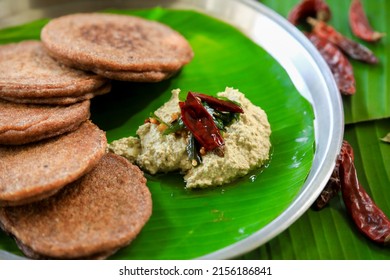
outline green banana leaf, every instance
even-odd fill
[[[390,196],[389,192],[390,174],[390,145],[380,140],[390,132],[389,108],[390,104],[389,79],[389,39],[385,37],[378,44],[370,44],[357,40],[373,50],[380,59],[379,65],[371,66],[352,61],[357,82],[357,91],[355,96],[343,97],[346,124],[345,131],[345,138],[354,147],[355,157],[355,163],[359,180],[380,208],[390,217]],[[366,259],[390,259],[390,249],[373,243],[359,232],[347,214],[342,198],[339,196],[331,201],[330,205],[321,211],[309,210],[287,230],[260,248],[242,257],[244,259]],[[362,0],[372,26],[379,31],[389,34],[389,17],[385,15],[390,9],[390,1],[372,1]],[[348,26],[348,10],[350,1],[327,0],[333,15],[330,23],[342,33],[349,37],[354,38]],[[300,1],[297,0],[286,0],[282,1],[270,0],[262,0],[261,2],[286,17],[291,8]]]
[[[346,211],[341,195],[331,201],[330,205],[319,211],[310,209],[287,230],[260,248],[243,257],[251,259],[343,259],[355,260],[359,259],[370,260],[390,259],[390,248],[378,245],[369,240],[358,231]],[[377,121],[365,122],[347,126],[345,132],[345,139],[350,143],[354,150],[356,167],[359,181],[380,208],[390,217],[390,196],[389,192],[390,172],[390,144],[379,140],[390,131],[390,123],[389,118]]]
[[[329,22],[334,28],[347,37],[354,40],[372,50],[379,60],[378,65],[369,65],[358,61],[350,60],[352,64],[356,81],[356,94],[353,96],[343,96],[345,119],[346,124],[390,117],[390,99],[389,95],[390,81],[390,59],[389,36],[385,36],[379,43],[367,43],[355,37],[352,33],[349,26],[348,15],[351,0],[326,0],[332,12],[332,16]],[[375,30],[390,34],[390,18],[388,14],[390,10],[390,1],[384,0],[378,0],[374,1],[366,0],[361,0],[370,23]],[[290,10],[302,0],[261,0],[260,2],[279,13],[281,15],[286,18]]]
[[[153,214],[143,230],[133,243],[113,256],[114,259],[185,259],[198,257],[222,248],[243,239],[262,228],[283,212],[289,205],[299,191],[311,167],[314,153],[314,133],[313,122],[314,114],[311,106],[296,90],[284,69],[267,53],[233,27],[207,16],[191,11],[176,11],[156,8],[151,10],[133,11],[110,11],[134,14],[163,22],[171,26],[180,32],[188,39],[194,50],[195,56],[192,62],[172,79],[156,84],[142,84],[115,82],[111,93],[93,98],[91,110],[92,120],[100,127],[105,130],[109,141],[125,136],[134,135],[138,126],[157,108],[169,98],[171,89],[180,88],[185,93],[189,90],[212,94],[222,91],[228,86],[239,89],[254,103],[260,106],[267,112],[272,130],[272,158],[265,168],[253,172],[231,184],[216,188],[195,191],[185,190],[182,177],[178,174],[151,176],[147,174],[148,186],[152,192],[153,204]],[[41,20],[29,24],[0,31],[0,43],[4,43],[39,37],[39,30],[48,20]],[[14,253],[20,254],[13,240],[0,232],[0,248]]]

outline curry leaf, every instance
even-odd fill
[[[187,148],[187,153],[190,160],[193,164],[195,166],[196,166],[202,163],[202,158],[200,154],[199,153],[199,147],[193,134],[191,133],[188,141]],[[196,164],[193,163],[194,160]]]

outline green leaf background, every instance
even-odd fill
[[[351,60],[356,81],[356,94],[351,97],[343,97],[344,105],[345,122],[347,124],[390,117],[390,98],[389,94],[390,88],[390,58],[389,37],[385,36],[382,40],[376,43],[367,43],[355,37],[352,33],[349,26],[348,15],[350,0],[326,0],[331,10],[332,16],[329,22],[334,28],[347,37],[353,39],[367,47],[373,51],[380,61],[378,65],[370,65],[360,62]],[[389,35],[390,23],[390,2],[387,0],[377,0],[373,1],[365,0],[361,0],[366,11],[369,20],[373,28],[378,31],[383,32]],[[289,12],[301,0],[261,0],[260,2],[267,6],[286,18]]]
[[[225,247],[245,238],[265,226],[287,208],[299,191],[310,170],[314,152],[313,110],[309,102],[298,93],[285,71],[271,56],[234,28],[210,17],[191,11],[176,11],[157,8],[151,10],[131,11],[131,13],[160,21],[173,27],[187,38],[194,49],[195,57],[178,75],[164,82],[153,84],[143,84],[115,82],[111,94],[96,97],[92,100],[91,111],[92,120],[101,128],[107,132],[108,141],[135,134],[139,125],[156,109],[169,99],[171,89],[181,88],[185,94],[189,90],[213,94],[224,90],[226,86],[234,87],[245,93],[252,102],[262,107],[267,113],[272,129],[272,158],[266,168],[254,171],[236,182],[217,188],[202,190],[185,190],[183,179],[179,174],[152,176],[147,177],[153,200],[153,215],[136,240],[113,256],[114,259],[185,259],[199,257]],[[29,24],[0,31],[0,44],[29,38],[38,39],[40,29],[48,20],[40,20]],[[13,241],[8,237],[0,233],[0,249],[20,254]],[[128,13],[128,11],[111,10],[111,12]]]
[[[374,66],[352,61],[356,80],[356,95],[349,97],[343,97],[346,124],[345,131],[345,139],[349,141],[354,149],[356,159],[355,163],[360,181],[367,191],[386,214],[390,218],[390,144],[380,141],[390,130],[390,53],[389,36],[385,37],[379,42],[374,44],[364,42],[353,36],[349,28],[348,19],[349,0],[327,0],[332,12],[332,18],[329,23],[343,34],[363,44],[369,48],[378,56],[380,63]],[[263,246],[242,257],[244,259],[330,259],[371,260],[390,259],[390,248],[381,246],[373,243],[360,234],[346,213],[341,196],[332,201],[330,205],[321,211],[309,210],[287,230]],[[373,28],[390,35],[390,1],[382,0],[361,0],[365,9],[369,20]],[[261,2],[281,15],[286,18],[291,8],[299,2],[298,0],[262,0]]]
[[[349,0],[327,0],[333,15],[330,23],[343,34],[354,39],[370,48],[378,57],[380,61],[379,65],[371,66],[352,60],[357,84],[357,90],[356,95],[349,97],[343,97],[346,124],[345,131],[345,137],[354,148],[359,179],[368,192],[387,215],[390,216],[390,195],[389,191],[390,175],[390,145],[379,140],[390,131],[390,91],[390,79],[389,75],[390,53],[389,38],[385,37],[379,43],[371,44],[363,42],[352,35],[348,25],[348,16]],[[340,196],[331,202],[329,206],[320,211],[310,209],[288,229],[261,247],[240,257],[239,259],[366,259],[390,259],[390,249],[374,244],[359,233],[347,215]],[[382,0],[362,0],[372,26],[377,30],[390,34],[390,1]],[[300,0],[262,0],[260,2],[286,17],[291,8]],[[192,37],[201,52],[203,46],[214,46],[207,36],[197,36],[196,32],[187,34]],[[18,40],[18,34],[20,30],[11,28],[0,36],[1,43]],[[37,22],[25,27],[24,35],[30,38],[40,37],[37,28],[43,22]],[[8,238],[0,234],[0,243],[2,249],[16,252],[15,246]],[[110,130],[109,138],[114,139],[123,136],[123,131],[107,124],[106,128]],[[195,68],[184,70],[185,82],[191,82]],[[219,225],[227,225],[223,220],[222,212],[214,211],[214,218],[220,221]],[[212,82],[207,75],[200,75],[199,80],[205,81],[204,90]],[[143,112],[132,115],[131,121],[138,123],[143,117]],[[209,236],[201,234],[204,246],[212,246]],[[102,113],[102,119],[96,119],[104,125],[104,112],[111,113],[98,106],[94,109]],[[163,97],[149,103],[150,108],[156,108]],[[178,248],[190,240],[187,236],[183,236],[181,242],[177,243]],[[150,17],[160,18],[162,11],[157,9]],[[226,62],[224,70],[228,72],[238,70],[233,68]],[[202,67],[203,61],[195,61],[196,67]],[[155,224],[151,224],[152,230],[161,231]],[[152,179],[148,178],[153,186],[160,184]],[[184,195],[181,191],[175,189],[174,195]],[[170,206],[159,203],[159,210]],[[127,252],[121,251],[118,256],[124,258]],[[188,19],[183,18],[181,24],[186,25]],[[153,240],[150,240],[150,247],[157,243]],[[187,253],[183,253],[182,257],[192,257]],[[166,180],[180,180],[176,178],[166,178]],[[184,251],[190,250],[188,246],[184,246]],[[256,66],[250,61],[245,61],[252,66]],[[139,101],[146,102],[143,98],[139,97]],[[171,86],[165,83],[162,88]],[[191,222],[197,221],[194,215]],[[151,85],[151,90],[156,92],[155,88]],[[116,125],[122,125],[118,119]],[[160,254],[160,258],[168,257]],[[263,212],[255,214],[262,216]],[[238,62],[237,67],[243,66]],[[219,36],[218,32],[212,36]],[[133,86],[128,89],[134,90]],[[272,197],[272,192],[268,194]],[[229,202],[234,205],[234,201]]]

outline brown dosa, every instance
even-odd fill
[[[90,115],[90,102],[86,101],[68,106],[52,106],[32,105],[12,103],[0,100],[0,144],[15,145],[25,144],[52,137],[68,132],[73,131],[79,127],[81,123],[87,120]]]
[[[78,180],[65,187],[55,195],[38,202],[22,206],[0,208],[0,223],[5,231],[14,236],[19,246],[28,257],[35,258],[76,259],[104,258],[130,243],[138,234],[148,220],[152,212],[152,204],[151,195],[146,185],[146,180],[140,169],[123,158],[108,152],[94,169]]]
[[[44,198],[53,194],[69,183],[79,178],[93,168],[104,154],[106,149],[107,143],[105,132],[100,129],[89,121],[85,121],[78,129],[72,132],[30,144],[15,146],[0,146],[0,205],[20,205]]]
[[[63,16],[52,20],[42,29],[41,39],[48,52],[59,61],[72,67],[95,72],[113,79],[134,81],[155,82],[170,77],[193,58],[193,51],[187,40],[180,34],[166,25],[153,21],[131,16],[100,13],[81,13]],[[147,74],[142,75],[143,71]]]
[[[17,43],[13,43],[0,46],[0,98],[9,98],[13,99],[34,98],[77,97],[90,93],[92,93],[106,85],[110,81],[93,73],[89,73],[71,68],[60,64],[47,54],[40,41],[28,40]]]

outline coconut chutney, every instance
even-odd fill
[[[175,171],[180,171],[184,176],[186,188],[202,188],[221,185],[231,182],[240,177],[244,176],[253,170],[262,166],[268,161],[271,145],[270,139],[271,129],[265,112],[259,107],[254,105],[242,93],[235,89],[227,87],[224,92],[220,92],[216,96],[228,99],[239,104],[244,112],[226,128],[222,133],[225,143],[223,149],[225,155],[221,156],[211,151],[202,156],[202,163],[196,164],[188,158],[187,147],[190,133],[178,133],[164,134],[163,132],[166,127],[163,123],[171,123],[173,116],[180,116],[179,97],[180,89],[173,90],[171,99],[153,113],[162,123],[148,122],[140,126],[136,132],[137,137],[128,137],[113,141],[109,146],[109,150],[128,159],[150,174],[163,173]]]

